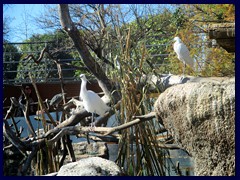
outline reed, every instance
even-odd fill
[[[157,175],[164,176],[166,168],[165,165],[165,158],[164,151],[158,147],[156,137],[156,127],[158,123],[155,119],[151,121],[144,122],[135,126],[121,131],[121,138],[119,142],[119,148],[118,157],[116,161],[119,166],[123,168],[124,172],[129,175],[136,176],[142,176]],[[153,103],[151,98],[148,97],[147,90],[148,86],[147,85],[141,89],[139,89],[137,84],[141,80],[144,70],[144,63],[146,59],[146,50],[144,44],[143,44],[138,52],[141,56],[140,60],[136,59],[137,57],[132,53],[131,44],[131,29],[129,28],[126,38],[125,47],[121,44],[120,45],[122,52],[118,60],[120,65],[118,70],[112,71],[111,75],[115,78],[119,85],[122,97],[121,102],[121,107],[118,118],[121,124],[129,122],[133,120],[133,116],[145,114],[152,111],[152,107]]]

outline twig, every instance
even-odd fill
[[[15,97],[11,97],[10,99],[11,103],[11,105],[7,112],[7,114],[5,116],[4,120],[6,120],[11,116],[13,116],[13,113],[15,109],[19,106],[19,104]]]
[[[155,112],[151,112],[145,115],[137,116],[133,116],[133,118],[137,118],[143,121],[152,119],[152,118],[156,117],[156,113]]]
[[[55,122],[45,106],[42,100],[36,85],[35,81],[32,77],[30,73],[29,72],[29,76],[33,85],[34,88],[37,95],[38,100],[40,107],[41,111],[42,110],[44,109],[46,114],[47,114],[50,120],[54,126],[57,126],[56,122]],[[43,117],[43,122],[42,120],[44,127],[46,126],[46,122],[44,118]]]
[[[37,121],[43,121],[43,118],[38,116],[36,116],[33,118]],[[51,123],[49,124],[53,123],[48,119],[45,119],[47,123]]]
[[[26,94],[23,88],[21,87],[22,94],[25,96],[26,100],[26,104],[24,105],[25,107],[26,108],[22,109],[24,117],[25,117],[26,123],[27,124],[29,129],[32,136],[35,137],[36,135],[35,131],[34,130],[33,126],[29,117],[29,98]]]
[[[25,175],[27,170],[29,167],[33,158],[34,158],[39,149],[35,147],[34,147],[30,154],[25,162],[23,167],[21,171],[22,175]]]
[[[47,48],[48,47],[44,47],[44,48],[41,52],[39,58],[37,59],[31,54],[24,58],[23,60],[29,60],[33,59],[36,64],[39,64],[40,62],[43,58],[44,52],[46,52]]]
[[[4,121],[3,130],[3,134],[17,149],[24,155],[25,155],[24,151],[25,152],[30,149],[28,146],[17,137],[16,136],[16,135],[11,129],[9,126],[8,122],[6,121]]]
[[[11,117],[12,121],[12,123],[14,127],[17,137],[20,137],[20,134],[18,130],[17,123],[15,121],[14,117]]]

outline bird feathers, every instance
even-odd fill
[[[89,112],[99,114],[97,115],[103,116],[107,110],[108,111],[110,109],[98,95],[94,92],[86,89],[87,81],[87,80],[84,74],[81,74],[80,77],[82,81],[81,86],[80,97],[83,101],[84,108]]]
[[[188,49],[185,44],[182,43],[180,38],[176,37],[173,39],[176,41],[173,46],[173,48],[177,55],[179,60],[183,62],[184,63],[188,64],[189,66],[193,68],[194,66],[194,60],[190,57],[190,53]]]
[[[50,101],[49,105],[52,106],[57,105],[63,100],[63,96],[67,95],[65,94],[67,93],[58,93],[60,94],[56,94]]]
[[[83,102],[85,109],[89,112],[95,113],[101,116],[102,116],[106,113],[105,112],[109,110],[109,108],[98,95],[94,92],[90,90],[88,90],[86,95],[85,93],[83,97]]]

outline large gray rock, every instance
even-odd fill
[[[195,175],[235,175],[235,79],[232,79],[218,83],[188,83],[174,86],[169,88],[160,95],[155,104],[155,111],[163,122],[164,126],[168,129],[175,139],[175,142],[182,146],[193,156],[194,162],[194,167]]]
[[[120,167],[116,165],[113,161],[108,160],[98,157],[90,157],[88,158],[82,159],[76,162],[66,164],[61,167],[57,175],[58,176],[117,176],[121,175],[121,171]]]

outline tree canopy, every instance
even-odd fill
[[[230,54],[220,47],[212,47],[208,45],[213,41],[209,39],[207,33],[209,24],[213,23],[230,22],[235,22],[235,8],[234,4],[207,4],[173,5],[142,5],[124,4],[120,5],[116,4],[74,4],[69,6],[71,15],[74,22],[83,36],[85,45],[91,50],[92,54],[102,66],[107,68],[110,72],[119,62],[119,56],[124,52],[129,27],[131,30],[130,60],[129,65],[134,66],[132,69],[138,68],[142,47],[145,46],[146,61],[144,61],[143,66],[145,72],[149,73],[153,71],[161,73],[170,72],[174,74],[180,74],[182,64],[177,58],[173,51],[171,41],[174,36],[179,36],[189,49],[192,56],[195,60],[201,75],[204,76],[229,76],[234,75],[234,54]],[[77,53],[73,51],[65,51],[73,49],[71,40],[65,34],[56,29],[53,33],[48,33],[41,35],[35,34],[24,42],[53,41],[52,43],[48,43],[48,47],[51,51],[55,51],[55,58],[68,58],[66,59],[74,58],[81,59]],[[45,14],[34,18],[38,23],[40,28],[52,28],[59,29],[59,19],[56,8],[52,6],[46,6]],[[21,51],[40,51],[46,45],[42,44],[21,45]],[[4,28],[5,36],[11,31],[5,22]],[[84,66],[82,60],[71,62],[75,65],[80,66]],[[46,77],[52,77],[55,75],[50,73]],[[76,75],[82,73],[77,69]],[[23,68],[19,63],[19,71]],[[186,72],[192,74],[190,70]],[[48,69],[52,68],[48,65]]]

